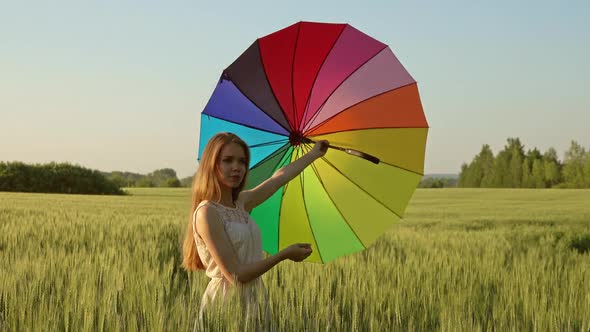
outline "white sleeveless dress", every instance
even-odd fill
[[[193,234],[196,244],[198,253],[205,267],[207,276],[211,279],[202,297],[199,315],[199,319],[203,320],[203,314],[209,304],[226,297],[232,285],[223,275],[220,269],[214,260],[201,237],[197,234],[196,221],[197,211],[203,206],[208,205],[216,210],[221,218],[226,232],[240,263],[245,264],[252,263],[263,259],[261,238],[259,228],[250,215],[244,208],[242,203],[238,200],[235,204],[236,208],[227,207],[221,204],[211,201],[202,201],[195,210],[193,216]],[[254,317],[262,315],[267,326],[269,317],[268,296],[267,291],[260,277],[252,281],[240,285],[237,289],[242,301],[248,308],[243,308],[248,316]],[[262,298],[265,303],[258,303]],[[261,309],[265,312],[257,312]]]

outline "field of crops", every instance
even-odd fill
[[[396,225],[368,250],[339,259],[327,265],[284,262],[263,277],[270,294],[271,328],[281,330],[321,330],[366,331],[409,330],[590,331],[590,190],[558,190],[424,189],[416,192],[406,212],[405,220]],[[0,331],[84,331],[88,330],[109,331],[186,331],[192,329],[198,312],[201,295],[208,281],[204,273],[186,273],[180,266],[180,242],[190,208],[188,189],[135,189],[130,196],[96,196],[0,193]],[[210,315],[205,327],[216,330],[243,330],[241,312],[235,303],[228,302],[226,309]]]

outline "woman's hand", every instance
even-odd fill
[[[325,140],[319,140],[321,141],[317,141],[312,149],[309,153],[316,159],[323,157],[326,153],[329,145],[329,141]]]
[[[281,251],[284,258],[289,259],[296,262],[300,262],[310,256],[312,252],[311,245],[307,243],[298,243],[289,246]]]

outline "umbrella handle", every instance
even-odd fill
[[[375,164],[379,164],[380,163],[380,159],[376,157],[358,150],[336,146],[329,144],[328,147],[334,149],[345,152],[345,153],[359,157],[369,161]],[[303,141],[305,143],[316,143],[316,141],[314,141],[308,138],[304,138]]]

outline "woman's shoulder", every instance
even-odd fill
[[[207,216],[211,214],[212,212],[216,214],[218,213],[217,210],[217,205],[212,201],[206,200],[202,200],[197,206],[194,212],[193,211],[195,220],[196,219],[198,215],[202,215]]]
[[[224,225],[223,219],[219,210],[218,210],[216,205],[211,202],[207,201],[202,201],[197,207],[194,212],[193,217],[193,221],[195,230],[198,235],[202,238],[202,231],[207,229],[215,231],[216,229],[218,230],[219,225]]]
[[[202,206],[208,205],[212,205],[213,201],[207,200],[203,200],[198,204],[197,208],[198,208]]]

